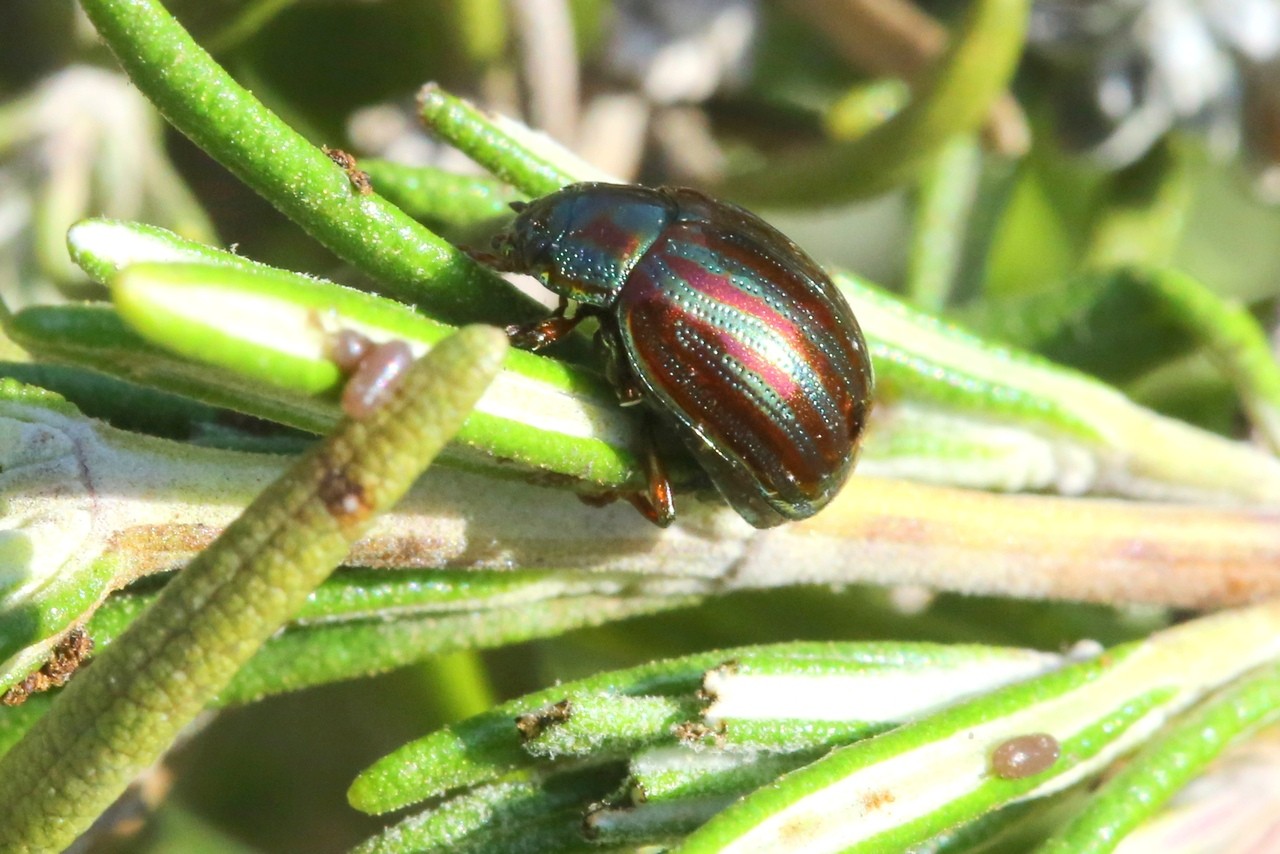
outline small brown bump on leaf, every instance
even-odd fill
[[[709,741],[717,748],[723,748],[726,742],[725,729],[723,722],[714,728],[698,721],[690,721],[678,725],[673,728],[673,735],[682,743],[688,746],[695,747],[700,746]]]
[[[1033,733],[1010,738],[996,747],[991,756],[991,767],[995,775],[1003,779],[1015,780],[1033,776],[1047,770],[1055,764],[1061,753],[1061,746],[1057,739],[1046,733]]]
[[[414,359],[413,352],[407,342],[398,339],[377,343],[361,333],[351,329],[341,329],[328,336],[326,344],[327,355],[347,377],[341,396],[341,405],[345,414],[358,420],[366,419],[381,406],[400,383]]]
[[[352,185],[360,195],[370,195],[374,192],[369,174],[357,168],[357,160],[352,154],[340,149],[332,149],[327,146],[322,146],[322,150],[334,163],[345,171]]]
[[[868,813],[877,811],[897,800],[889,789],[882,789],[866,793],[862,799],[862,805],[864,812]]]
[[[344,413],[357,420],[367,418],[381,406],[399,385],[414,358],[412,350],[406,342],[397,339],[375,345],[363,356],[349,378],[343,390],[341,402]]]
[[[567,698],[557,703],[519,716],[515,720],[516,728],[524,742],[530,741],[538,737],[547,727],[567,721],[572,713],[572,704]]]
[[[350,477],[345,469],[329,468],[325,472],[319,484],[317,493],[331,515],[342,521],[356,522],[366,517],[371,509],[365,495],[365,489],[360,483]]]
[[[328,356],[343,372],[349,374],[357,369],[374,345],[370,339],[361,333],[351,329],[341,329],[328,338],[327,343]]]
[[[41,692],[63,685],[87,658],[93,647],[93,640],[82,626],[73,627],[57,644],[49,660],[37,671],[29,675],[20,683],[13,686],[0,697],[0,703],[9,706],[21,705],[32,694]]]
[[[41,673],[37,672],[26,677],[23,681],[12,686],[0,697],[0,703],[6,706],[17,706],[25,703],[30,695],[46,690],[50,686]]]

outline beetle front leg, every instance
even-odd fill
[[[569,301],[561,296],[557,307],[551,315],[538,321],[526,324],[509,325],[504,329],[513,346],[523,349],[536,351],[561,339],[578,326],[587,315],[580,308],[573,317],[565,317]]]

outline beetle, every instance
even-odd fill
[[[798,246],[754,214],[691,189],[580,182],[528,203],[512,204],[518,215],[493,241],[500,269],[534,275],[561,299],[555,313],[539,322],[507,329],[516,344],[535,350],[561,338],[588,316],[598,318],[610,376],[624,405],[643,403],[681,437],[726,501],[752,525],[762,528],[809,517],[824,507],[842,486],[852,469],[871,404],[873,376],[867,348],[855,315],[828,276]],[[649,449],[647,495],[629,497],[655,523],[665,526],[675,518],[670,489],[658,455]],[[570,300],[578,305],[573,317],[565,316]]]

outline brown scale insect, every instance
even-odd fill
[[[991,767],[995,775],[1003,779],[1015,780],[1033,776],[1047,770],[1055,764],[1061,753],[1061,746],[1057,739],[1046,733],[1035,733],[1012,737],[996,747],[991,756]]]

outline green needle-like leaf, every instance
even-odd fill
[[[507,344],[498,330],[477,327],[466,329],[409,372],[389,400],[365,421],[346,421],[333,437],[302,458],[287,476],[266,490],[222,538],[168,585],[156,604],[63,693],[56,705],[23,740],[0,759],[0,847],[9,850],[61,850],[113,800],[136,773],[153,762],[177,734],[229,680],[260,644],[291,616],[367,528],[373,514],[395,502],[447,440],[496,373]]]
[[[1037,850],[1037,854],[1101,854],[1114,850],[1126,834],[1151,815],[1235,740],[1280,717],[1280,665],[1270,664],[1248,675],[1213,696],[1145,747],[1141,753],[1097,792],[1084,812]]]
[[[467,101],[452,95],[434,84],[427,84],[418,95],[423,122],[436,133],[461,149],[496,176],[534,197],[544,195],[575,181],[616,181],[594,169],[551,140],[510,119],[486,113]]]
[[[83,0],[82,7],[136,85],[175,126],[338,255],[376,276],[383,290],[455,322],[482,320],[511,323],[539,316],[540,309],[457,249],[375,194],[359,194],[345,173],[321,150],[285,124],[224,71],[155,0]]]
[[[763,852],[799,845],[812,852],[904,850],[947,828],[972,819],[1007,801],[1052,793],[1098,771],[1147,737],[1152,731],[1217,688],[1280,655],[1279,607],[1269,604],[1210,617],[1156,634],[1150,639],[1110,650],[1105,655],[999,691],[838,751],[735,804],[688,838],[678,849],[684,854],[726,850]],[[1004,778],[992,768],[991,754],[1004,740],[1026,733],[1049,733],[1061,746],[1061,756],[1036,775]]]

